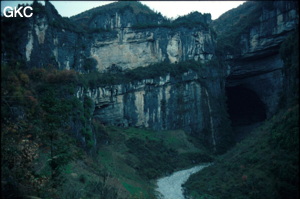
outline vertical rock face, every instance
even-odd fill
[[[299,15],[296,9],[296,2],[280,2],[248,2],[243,5],[246,9],[247,5],[252,10],[248,15],[248,21],[242,17],[238,18],[234,25],[227,30],[219,24],[225,19],[221,17],[215,22],[215,27],[219,28],[219,32],[222,31],[222,36],[229,34],[233,30],[237,32],[240,30],[243,22],[245,29],[235,36],[239,38],[235,48],[240,49],[239,53],[228,57],[230,59],[227,59],[229,68],[227,82],[227,87],[240,86],[254,91],[260,98],[266,106],[267,116],[268,117],[272,116],[278,109],[283,90],[284,77],[283,72],[284,65],[279,53],[279,49],[281,44],[289,34],[297,28]],[[238,12],[239,7],[235,10],[229,11],[226,15],[226,17],[230,16],[230,12]],[[256,6],[254,8],[250,7],[254,5]]]
[[[298,13],[293,2],[246,2],[243,6],[228,12],[212,23],[209,15],[195,12],[171,22],[137,2],[119,2],[87,11],[69,19],[62,18],[51,4],[47,1],[32,18],[22,20],[22,34],[17,34],[17,44],[18,58],[23,59],[28,67],[45,67],[53,65],[60,69],[72,69],[84,73],[96,71],[104,72],[116,69],[120,72],[163,62],[178,63],[189,60],[194,60],[206,64],[207,73],[203,74],[190,71],[175,77],[169,75],[116,85],[99,86],[95,89],[88,89],[79,88],[77,95],[80,99],[85,95],[91,96],[96,106],[94,116],[99,118],[103,123],[124,126],[131,126],[151,128],[156,130],[175,129],[183,129],[196,135],[218,150],[228,137],[225,128],[229,125],[226,116],[225,91],[225,78],[227,87],[233,87],[237,86],[254,91],[266,107],[266,114],[269,118],[278,108],[284,82],[284,77],[282,71],[284,65],[279,53],[279,47],[288,34],[298,26]],[[218,47],[223,38],[225,48],[218,48],[227,59],[223,61],[227,68],[227,79],[224,73],[225,69],[210,62],[216,55],[215,35],[210,27],[213,27],[218,35]],[[232,54],[228,49],[232,42],[236,54]],[[238,14],[242,8],[248,11],[246,16]],[[7,30],[14,29],[10,23],[6,23]],[[10,52],[7,47],[5,43],[3,52]],[[94,64],[87,64],[89,60]]]
[[[298,26],[298,20],[297,7],[296,2],[290,1],[292,2],[269,2],[262,6],[260,15],[257,23],[250,27],[249,31],[241,36],[242,54],[243,58],[264,56],[268,54],[276,53],[278,47],[282,42],[285,38],[288,33],[293,30]]]
[[[118,31],[117,37],[113,38],[109,41],[105,40],[101,40],[101,38],[97,38],[97,36],[91,44],[90,53],[91,57],[97,61],[97,69],[100,71],[104,71],[113,66],[118,66],[123,69],[132,69],[141,66],[146,66],[155,63],[163,61],[165,58],[159,45],[159,42],[154,40],[153,36],[153,32],[147,31],[138,31],[140,32],[133,31],[129,28],[128,28]]]
[[[84,50],[81,45],[85,39],[81,37],[79,33],[68,28],[62,28],[62,23],[67,20],[60,17],[54,7],[47,1],[44,7],[41,5],[36,8],[39,12],[34,12],[33,17],[24,19],[14,19],[22,21],[21,27],[14,22],[10,23],[7,27],[8,29],[12,28],[15,32],[14,34],[18,36],[14,42],[18,43],[17,47],[20,58],[24,60],[27,67],[46,67],[49,65],[53,65],[61,69],[72,69],[80,70],[82,65],[80,60],[84,58]],[[9,48],[4,50],[9,52]],[[5,45],[11,45],[10,43]]]
[[[109,71],[114,68],[125,70],[133,69],[139,67],[146,67],[152,64],[164,62],[173,63],[189,60],[204,62],[211,60],[215,53],[215,43],[214,38],[208,26],[211,21],[209,14],[194,13],[182,18],[178,21],[171,22],[147,8],[146,10],[139,2],[119,2],[83,13],[70,19],[61,18],[51,3],[46,2],[44,7],[36,5],[40,11],[35,13],[34,17],[24,20],[23,34],[20,39],[19,50],[28,67],[45,67],[53,65],[60,69],[74,69],[80,72],[90,72],[94,70],[101,72]],[[93,100],[96,106],[94,116],[99,118],[103,123],[124,126],[131,126],[151,128],[156,130],[175,129],[184,129],[188,132],[200,135],[208,142],[212,143],[210,130],[215,128],[209,118],[220,118],[212,116],[212,110],[207,107],[208,100],[212,107],[217,103],[218,98],[211,98],[211,92],[219,93],[221,88],[209,89],[219,84],[220,76],[218,82],[210,83],[214,86],[207,86],[201,83],[202,80],[198,73],[190,71],[175,78],[169,75],[118,85],[110,85],[93,89],[80,89],[76,95],[80,98],[88,94]],[[86,63],[88,59],[93,59],[95,65],[87,67]]]
[[[283,76],[282,69],[284,66],[283,61],[279,58],[281,57],[277,54],[269,56],[255,60],[250,61],[246,61],[236,60],[233,64],[231,73],[228,77],[227,82],[227,87],[241,86],[254,91],[260,98],[266,107],[266,111],[267,117],[271,117],[278,109],[283,87]]]
[[[204,79],[197,73],[190,71],[183,74],[179,77],[173,77],[169,75],[152,79],[147,79],[140,81],[135,81],[131,83],[101,87],[86,90],[82,88],[78,89],[77,96],[81,98],[86,95],[93,99],[95,106],[94,116],[105,124],[121,126],[127,127],[130,126],[149,128],[157,130],[184,129],[186,132],[191,133],[200,137],[212,146],[220,143],[223,139],[223,133],[220,129],[222,125],[221,122],[228,122],[224,114],[219,114],[224,106],[224,97],[219,93],[223,93],[224,85],[222,85],[222,77],[216,74],[210,74]]]
[[[142,30],[134,30],[130,28],[125,28],[121,30],[117,30],[118,33],[116,37],[109,40],[100,37],[96,35],[91,44],[90,52],[90,56],[96,60],[97,60],[97,69],[100,71],[104,71],[108,69],[112,66],[118,66],[124,70],[136,68],[141,66],[145,67],[151,64],[167,61],[173,63],[177,63],[181,61],[192,60],[201,60],[205,61],[211,59],[214,53],[214,48],[213,39],[210,32],[197,29],[177,28],[179,29],[171,30],[166,28],[162,28]]]
[[[174,78],[169,75],[152,79],[144,79],[146,80],[125,84],[108,86],[86,91],[86,94],[94,100],[96,105],[94,116],[100,118],[104,123],[117,125],[120,126],[131,126],[151,128],[157,130],[174,129],[183,128],[189,132],[203,129],[205,125],[202,118],[205,117],[205,111],[201,108],[207,98],[202,96],[204,91],[202,86],[198,81],[198,75],[191,71],[184,74],[179,78]],[[84,91],[80,89],[77,95],[82,96]]]
[[[214,40],[209,30],[205,26],[200,25],[190,28],[184,26],[172,25],[172,23],[165,19],[159,14],[155,13],[148,8],[140,4],[133,2],[122,2],[111,4],[102,8],[97,8],[78,15],[73,17],[72,20],[94,30],[106,30],[114,33],[109,39],[101,34],[93,34],[89,45],[90,53],[90,57],[94,58],[97,62],[97,69],[104,72],[112,66],[118,66],[123,70],[135,68],[141,66],[145,67],[151,64],[167,61],[174,63],[187,60],[210,60],[214,53]],[[193,17],[202,19],[204,25],[210,23],[210,15],[203,15],[199,14]]]
[[[108,70],[113,66],[124,70],[147,66],[155,63],[159,63],[165,61],[173,63],[188,60],[199,60],[206,61],[211,59],[214,54],[214,39],[211,33],[207,27],[207,24],[210,20],[210,15],[203,15],[199,13],[193,16],[196,20],[200,19],[204,22],[193,27],[185,27],[185,25],[173,24],[165,19],[159,14],[155,13],[148,8],[144,8],[142,4],[135,2],[120,2],[112,4],[103,7],[99,10],[91,10],[69,19],[61,17],[50,3],[46,2],[45,7],[38,8],[44,11],[36,14],[32,17],[25,20],[24,25],[23,33],[20,39],[22,41],[18,48],[28,67],[45,67],[45,63],[51,64],[61,69],[74,69],[83,72],[87,72],[86,63],[86,59],[94,59],[96,64],[91,68],[103,72]]]

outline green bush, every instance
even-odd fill
[[[219,37],[217,39],[217,52],[216,52],[218,56],[224,56],[228,54],[233,55],[240,55],[242,46],[240,44],[241,36],[246,33],[247,34],[249,33],[250,29],[259,23],[259,17],[262,13],[264,9],[268,9],[274,2],[260,2],[254,1],[256,2],[248,2],[242,5],[240,9],[229,11],[230,12],[236,13],[235,15],[227,14],[226,13],[217,20],[214,23],[215,28],[218,33]],[[229,25],[224,26],[224,24],[233,24]],[[237,12],[242,9],[241,13]]]
[[[102,73],[96,72],[85,74],[80,75],[79,80],[79,85],[91,88],[95,88],[101,86],[109,85],[113,85],[132,82],[135,81],[139,81],[144,79],[157,78],[169,74],[173,77],[181,77],[182,74],[190,70],[200,73],[205,70],[204,65],[199,62],[190,60],[191,61],[180,62],[176,64],[172,64],[164,62],[162,63],[153,64],[149,66],[145,67],[140,67],[130,70],[125,71],[118,73],[112,73],[108,72]]]
[[[272,118],[265,122],[265,124],[250,135],[235,147],[225,154],[219,157],[212,166],[196,174],[191,176],[185,186],[189,194],[193,195],[197,198],[205,197],[208,195],[214,198],[220,198],[224,199],[237,198],[259,199],[270,198],[278,199],[287,198],[296,198],[299,193],[298,189],[299,183],[299,171],[298,167],[299,163],[299,115],[298,104],[280,112]]]
[[[132,28],[137,29],[159,28],[165,28],[174,29],[183,27],[191,29],[198,27],[197,28],[201,27],[205,30],[207,30],[209,29],[208,25],[206,21],[206,17],[200,13],[196,12],[193,12],[189,14],[184,16],[179,17],[175,20],[174,21],[166,20],[159,24],[155,23],[147,22],[149,23],[139,23],[132,26]]]
[[[284,65],[283,71],[284,73],[284,92],[282,93],[281,100],[281,107],[289,106],[298,102],[299,98],[299,29],[298,29],[293,32],[290,33],[290,34],[281,45],[280,48],[280,54],[282,61],[283,59]]]
[[[140,139],[136,138],[131,138],[124,144],[129,148],[131,153],[138,157],[140,163],[137,169],[139,173],[143,176],[147,177],[149,179],[154,179],[158,177],[167,172],[172,172],[176,166],[174,161],[178,155],[174,150],[168,149],[166,147],[163,143],[159,141],[151,140],[144,141]]]

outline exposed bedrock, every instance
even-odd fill
[[[272,116],[278,109],[280,98],[282,94],[283,84],[283,74],[282,69],[284,65],[278,54],[250,61],[236,61],[227,79],[226,83],[226,87],[230,89],[230,88],[238,86],[248,89],[252,90],[259,98],[264,104],[266,109],[266,113],[267,117]]]
[[[296,2],[273,2],[265,3],[259,2],[262,5],[261,10],[255,12],[260,12],[256,22],[240,35],[239,46],[236,46],[241,49],[240,54],[227,57],[227,69],[228,75],[226,83],[226,86],[229,90],[234,87],[238,86],[253,91],[259,98],[264,105],[266,110],[266,117],[269,118],[278,110],[280,101],[283,94],[284,82],[285,77],[283,71],[284,67],[285,67],[279,52],[280,46],[285,39],[298,25],[298,17],[299,15],[296,9]],[[247,5],[255,4],[255,2],[249,2]]]
[[[224,85],[220,76],[208,76],[204,79],[194,72],[190,71],[176,78],[169,75],[152,79],[147,79],[140,81],[135,81],[131,83],[101,87],[86,90],[81,87],[76,94],[80,98],[86,95],[92,98],[95,103],[94,117],[106,124],[128,127],[128,126],[143,127],[159,130],[184,129],[186,132],[202,138],[213,147],[217,148],[217,144],[222,141],[222,123],[228,123],[224,113],[225,102],[223,96],[218,94],[223,93]]]
[[[195,12],[171,22],[137,2],[119,2],[90,10],[69,19],[62,18],[57,12],[52,4],[46,1],[45,6],[40,7],[40,11],[34,17],[21,20],[22,28],[13,27],[13,23],[6,23],[5,35],[15,32],[13,43],[18,43],[14,49],[12,44],[4,44],[2,56],[4,61],[13,58],[23,59],[28,68],[52,66],[61,69],[73,69],[81,73],[106,72],[125,72],[140,67],[147,67],[152,64],[159,63],[172,63],[180,65],[181,61],[194,60],[202,64],[201,69],[204,73],[190,71],[176,76],[165,75],[118,85],[95,86],[95,88],[78,88],[77,97],[82,98],[86,95],[92,98],[95,105],[94,116],[104,123],[109,125],[130,126],[151,128],[156,130],[183,129],[187,132],[192,133],[208,143],[215,149],[224,146],[229,146],[231,132],[227,128],[230,123],[227,118],[225,96],[227,91],[229,114],[234,125],[244,122],[259,122],[272,116],[278,109],[286,80],[283,72],[285,67],[279,52],[280,46],[285,39],[298,25],[298,13],[294,2],[264,2],[250,1],[235,9],[229,11],[216,20],[212,22],[209,14],[202,14]],[[225,36],[237,36],[226,41],[234,43],[233,47],[239,51],[237,54],[228,54],[225,48],[217,48],[216,40]],[[247,16],[243,16],[244,12],[238,12],[243,8],[247,10],[248,5],[252,6]],[[245,27],[238,23],[240,19],[246,21],[251,19]],[[8,54],[16,51],[18,55],[14,57]],[[235,105],[239,105],[241,113],[236,109]],[[13,40],[8,36],[4,42]],[[236,30],[239,34],[230,34]],[[238,29],[241,25],[244,29]],[[220,50],[225,51],[218,54]],[[240,117],[245,114],[245,118]]]
[[[215,48],[214,44],[215,42],[211,32],[208,28],[208,24],[211,20],[208,14],[203,15],[199,13],[194,16],[198,19],[203,19],[203,25],[197,25],[193,27],[187,27],[183,24],[172,27],[159,26],[163,17],[156,14],[151,13],[151,20],[147,18],[147,14],[143,13],[135,14],[131,7],[138,3],[131,3],[123,8],[114,9],[94,14],[90,11],[84,16],[79,15],[70,19],[63,19],[57,12],[51,3],[46,2],[45,7],[45,13],[41,13],[24,21],[22,33],[20,37],[22,41],[19,45],[20,54],[26,62],[28,67],[46,67],[47,63],[54,65],[61,69],[73,69],[83,72],[87,72],[86,65],[86,59],[94,59],[95,65],[90,70],[96,69],[100,72],[109,70],[113,65],[123,70],[132,69],[166,61],[172,63],[189,60],[204,61],[211,60],[214,54]],[[141,24],[150,24],[148,28],[144,28],[132,27]],[[77,25],[75,28],[74,21]]]
[[[131,126],[152,128],[158,130],[183,128],[190,132],[203,129],[205,125],[204,119],[207,109],[203,109],[204,104],[207,103],[207,89],[199,81],[198,74],[191,71],[183,74],[181,78],[174,78],[169,75],[152,79],[147,79],[126,84],[114,85],[87,90],[81,89],[78,92],[78,96],[88,95],[92,98],[96,106],[94,116],[100,118],[103,123],[124,126]]]
[[[192,60],[201,61],[210,60],[214,53],[214,49],[213,40],[210,32],[195,29],[190,30],[183,27],[172,31],[166,28],[161,28],[142,30],[134,30],[130,28],[116,29],[118,33],[117,35],[109,40],[101,38],[100,36],[96,36],[90,43],[90,56],[97,61],[97,69],[100,71],[104,71],[108,69],[113,65],[118,66],[124,70],[136,68],[140,66],[147,66],[151,64],[167,61],[173,63],[177,63],[181,61]]]

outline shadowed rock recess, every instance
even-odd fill
[[[296,57],[290,57],[292,50],[291,42],[298,31],[298,5],[296,1],[277,1],[267,2],[251,1],[227,12],[216,20],[211,20],[211,15],[194,12],[171,21],[138,2],[120,1],[86,11],[70,18],[61,17],[49,1],[45,1],[45,6],[34,1],[32,5],[34,13],[32,18],[9,18],[1,17],[1,59],[2,65],[11,66],[28,72],[30,81],[18,74],[6,81],[13,81],[19,75],[24,88],[12,94],[8,93],[5,103],[8,111],[20,118],[23,110],[21,105],[15,108],[20,114],[15,113],[11,107],[8,95],[28,95],[36,97],[42,93],[48,96],[36,101],[37,106],[54,98],[57,93],[62,93],[63,99],[55,104],[66,102],[71,99],[79,102],[70,102],[68,106],[83,106],[74,111],[73,115],[63,120],[61,126],[71,123],[68,129],[85,150],[91,153],[102,147],[106,147],[110,144],[110,139],[125,139],[106,132],[102,130],[108,126],[125,129],[133,127],[141,129],[150,129],[154,131],[183,130],[195,146],[203,147],[212,154],[221,154],[245,137],[246,128],[251,128],[274,116],[280,108],[285,107],[298,97],[298,67],[293,64]],[[50,109],[56,104],[41,105],[41,115],[51,114],[57,110],[64,112],[61,107]],[[70,83],[74,86],[54,93],[53,88],[65,89],[57,83]],[[137,170],[141,170],[131,158],[126,162]],[[31,80],[45,82],[32,86]],[[45,77],[46,70],[56,72]],[[37,91],[30,92],[23,91],[32,87]],[[67,71],[56,77],[57,71]],[[98,129],[92,124],[99,122]],[[125,155],[117,154],[117,159]],[[104,160],[111,158],[103,155]],[[32,121],[38,124],[37,120]]]

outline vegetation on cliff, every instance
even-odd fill
[[[180,168],[184,168],[197,163],[211,161],[212,157],[205,148],[199,149],[190,141],[195,138],[185,135],[184,131],[166,131],[158,132],[147,130],[131,128],[121,128],[105,126],[96,119],[92,119],[93,103],[89,97],[77,98],[75,94],[76,89],[83,76],[72,70],[56,70],[50,64],[47,68],[35,69],[24,69],[21,61],[13,64],[1,66],[1,147],[2,197],[7,198],[34,196],[44,198],[117,198],[154,198],[151,180]]]
[[[132,13],[137,18],[131,26],[134,29],[164,28],[174,29],[176,28],[185,27],[191,29],[196,27],[198,28],[200,27],[206,30],[209,30],[208,24],[211,20],[210,14],[202,14],[198,12],[192,12],[187,15],[179,17],[173,21],[164,17],[159,13],[155,12],[145,5],[139,2],[122,1],[120,2],[112,3],[107,5],[92,9],[72,17],[70,19],[75,22],[85,29],[90,28],[89,25],[96,18],[100,16],[115,16],[117,13],[121,15],[128,11]],[[106,31],[110,29],[98,28],[99,30]],[[127,24],[124,25],[127,27]]]
[[[208,25],[211,19],[211,18],[210,14],[202,14],[198,12],[192,12],[184,16],[179,17],[173,21],[168,19],[167,19],[160,23],[138,23],[132,26],[133,29],[140,29],[159,28],[167,28],[172,29],[181,28],[183,27],[191,29],[196,28],[202,28],[205,30],[209,30],[209,25]]]
[[[224,155],[218,158],[213,165],[192,176],[188,181],[185,186],[187,194],[194,198],[209,199],[229,199],[233,198],[248,199],[272,198],[276,199],[291,198],[299,198],[299,192],[298,188],[299,184],[299,115],[298,105],[295,105],[286,110],[283,110],[272,118],[264,123],[260,128],[255,131],[244,140],[239,143],[232,149]]]
[[[299,27],[298,29],[290,33],[289,35],[280,46],[280,54],[284,64],[283,72],[285,77],[284,81],[284,93],[282,94],[281,105],[282,107],[287,106],[296,102],[298,102],[299,98]]]
[[[89,10],[81,13],[70,18],[74,21],[77,21],[83,18],[87,18],[92,19],[97,15],[108,14],[118,12],[124,13],[123,12],[128,9],[132,11],[136,15],[140,14],[155,15],[156,13],[147,6],[142,4],[142,3],[135,1],[120,1],[118,2],[117,2],[109,4],[95,8]],[[158,15],[162,16],[159,14],[158,14]]]
[[[181,62],[174,64],[168,63],[166,62],[153,64],[149,66],[145,67],[139,67],[131,70],[119,71],[121,70],[116,71],[112,70],[102,73],[93,71],[93,72],[82,74],[82,78],[80,82],[82,86],[86,86],[90,88],[95,88],[100,86],[111,85],[123,84],[146,79],[152,79],[168,75],[168,74],[173,77],[180,78],[184,72],[191,70],[199,74],[203,74],[203,76],[207,76],[207,70],[206,65],[211,65],[211,63],[202,64],[199,62],[194,61],[189,61]],[[214,64],[218,64],[217,62]]]
[[[243,46],[240,44],[241,38],[243,34],[248,34],[251,28],[260,23],[260,17],[264,11],[264,10],[268,10],[272,9],[274,2],[266,1],[267,2],[259,1],[249,1],[236,8],[229,11],[220,16],[217,20],[213,21],[212,25],[218,36],[217,41],[217,53],[219,57],[229,54],[234,56],[239,55],[242,51]]]
[[[77,78],[75,71],[63,71],[40,69],[35,69],[27,70],[21,69],[22,65],[18,62],[13,65],[1,65],[1,152],[2,190],[4,198],[19,197],[34,193],[44,197],[57,198],[58,191],[64,182],[65,175],[72,161],[80,158],[83,151],[79,146],[87,149],[91,138],[85,137],[85,142],[76,144],[79,140],[75,136],[71,136],[76,130],[74,124],[90,119],[84,113],[85,108],[78,98],[77,99],[74,95]],[[84,128],[79,125],[79,129]]]
[[[89,26],[93,26],[92,22],[97,18],[100,16],[101,17],[108,17],[115,16],[118,14],[123,16],[125,12],[129,12],[133,15],[131,17],[135,18],[134,23],[138,23],[139,24],[143,23],[156,24],[160,21],[164,21],[165,20],[163,16],[159,13],[157,13],[152,10],[147,6],[142,4],[142,3],[134,1],[120,1],[118,2],[117,2],[102,6],[95,8],[89,10],[74,16],[70,18],[72,21],[76,23],[81,27],[85,29],[91,27]],[[108,28],[101,27],[104,29],[102,30],[108,30]]]
[[[198,80],[207,89],[216,79],[224,76],[224,66],[216,59],[204,64],[196,61],[187,61],[174,64],[160,63],[125,71],[109,71],[105,73],[94,72],[94,60],[85,59],[83,68],[85,75],[71,70],[57,70],[52,64],[44,63],[45,68],[25,68],[24,60],[19,60],[18,42],[22,42],[22,34],[16,32],[27,23],[26,19],[17,18],[11,19],[1,19],[1,24],[9,27],[1,32],[2,50],[8,59],[1,66],[1,198],[24,198],[28,197],[53,198],[104,198],[108,199],[119,198],[155,198],[153,180],[176,170],[200,163],[214,160],[210,143],[205,143],[204,135],[195,136],[187,135],[183,130],[163,131],[159,132],[141,128],[105,126],[93,116],[94,105],[91,99],[85,95],[81,97],[75,96],[79,86],[92,89],[101,86],[129,83],[168,75],[180,81],[184,72],[193,71],[199,76]],[[298,46],[298,31],[286,39],[281,47],[280,52],[285,65],[283,72],[285,76],[285,92],[282,96],[282,110],[249,136],[249,138],[239,143],[230,151],[217,159],[214,165],[193,176],[186,185],[187,193],[194,198],[208,199],[245,198],[271,198],[278,199],[299,197],[298,187],[299,183],[299,138],[298,133],[299,129],[298,92],[299,55]],[[196,12],[179,18],[172,22],[167,21],[157,24],[150,21],[161,19],[161,15],[152,11],[140,3],[134,2],[119,2],[81,14],[70,19],[60,17],[57,12],[51,11],[54,7],[49,4],[45,7],[35,2],[33,6],[36,13],[44,13],[48,20],[50,26],[79,33],[97,33],[111,30],[99,28],[95,29],[76,26],[73,21],[81,22],[89,18],[93,20],[96,16],[118,10],[121,13],[129,10],[134,14],[147,16],[151,20],[146,23],[138,22],[133,28],[140,29],[154,27],[177,28],[181,26],[191,28],[200,26],[208,30],[206,16]],[[215,27],[232,20],[234,26],[218,28],[220,36],[218,41],[219,53],[229,52],[234,54],[240,50],[238,43],[241,34],[248,31],[251,26],[255,25],[265,3],[258,3],[262,6],[255,7],[251,1],[235,11],[243,14],[238,19],[226,14]],[[219,113],[226,119],[217,121],[216,129],[222,132],[218,145],[222,154],[232,145],[232,136],[225,107],[226,93],[215,93],[211,96],[217,98],[218,103],[212,104],[207,100],[207,110],[213,106],[222,107],[217,111],[211,111],[210,116],[220,118]],[[207,128],[201,133],[211,135],[211,130]],[[13,22],[19,29],[7,25]],[[220,87],[224,87],[225,82],[220,82]],[[161,108],[165,109],[163,101]]]
[[[289,35],[280,47],[280,53],[285,65],[283,69],[285,81],[284,86],[285,90],[282,96],[281,110],[256,130],[251,133],[247,138],[239,143],[228,152],[216,159],[214,165],[192,176],[185,185],[186,193],[194,198],[205,199],[229,199],[234,198],[261,199],[265,198],[284,199],[292,199],[299,198],[299,106],[298,102],[299,94],[299,46],[298,29]]]

